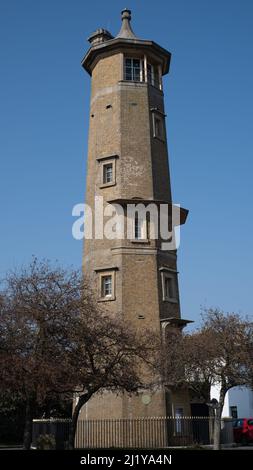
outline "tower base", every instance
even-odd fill
[[[126,394],[116,394],[108,391],[95,395],[81,410],[79,417],[75,444],[76,448],[159,448],[168,446],[174,432],[173,430],[176,425],[177,420],[172,421],[165,416],[174,416],[183,410],[184,415],[190,416],[190,408],[188,392],[186,391],[177,392],[174,396],[173,392],[167,392],[162,388],[154,392],[144,391],[135,396],[130,396]],[[171,429],[171,423],[173,423],[173,429]]]

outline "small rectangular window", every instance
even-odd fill
[[[99,268],[94,271],[98,273],[97,285],[98,293],[98,302],[110,301],[114,301],[116,298],[116,272],[118,268],[106,269],[105,271],[103,268]]]
[[[230,406],[230,414],[232,418],[237,419],[238,417],[238,415],[237,406]]]
[[[143,213],[137,209],[136,209],[129,219],[130,222],[131,220],[131,233],[129,234],[131,241],[131,242],[136,243],[134,242],[141,243],[149,243],[148,234],[148,216],[147,212]]]
[[[113,165],[112,163],[108,163],[103,165],[103,184],[107,184],[112,182],[113,180]]]
[[[161,273],[162,289],[163,297],[163,301],[166,301],[174,303],[178,303],[176,273],[172,272],[171,273],[169,268],[160,268],[162,272]]]
[[[142,237],[142,222],[139,218],[137,212],[135,215],[135,228],[134,226],[135,232],[135,239],[141,239]]]
[[[153,137],[158,138],[158,139],[163,141],[165,140],[165,136],[164,119],[163,115],[157,111],[153,111],[153,117],[152,115],[153,125]]]
[[[97,160],[100,166],[99,176],[100,182],[99,187],[101,188],[105,188],[109,186],[112,186],[116,184],[116,160],[117,156],[109,156],[107,157],[101,157],[97,158]]]
[[[106,276],[101,276],[102,287],[101,289],[102,297],[111,297],[112,295],[112,276],[110,275],[104,275]]]
[[[165,280],[165,294],[166,298],[171,299],[175,297],[174,294],[173,282],[173,278],[169,277],[166,277]]]
[[[161,120],[159,118],[155,117],[155,136],[159,138],[163,137],[162,136],[161,125]]]

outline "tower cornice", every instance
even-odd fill
[[[118,204],[122,206],[126,206],[129,204],[134,204],[136,205],[141,204],[145,205],[145,206],[153,203],[154,204],[158,206],[166,204],[170,209],[172,212],[173,204],[171,202],[163,200],[150,199],[132,198],[127,199],[123,198],[117,198],[119,199],[114,199],[106,201],[110,204]],[[175,205],[175,210],[179,209],[180,213],[180,225],[181,225],[185,224],[189,211],[183,207],[179,207]]]
[[[162,67],[162,71],[163,75],[168,73],[169,71],[171,57],[171,53],[153,41],[147,40],[122,38],[118,37],[118,38],[111,39],[101,43],[94,45],[88,50],[81,63],[83,68],[91,75],[94,67],[98,60],[102,57],[109,54],[117,52],[122,52],[132,50],[136,52],[138,50],[155,57],[156,60],[161,63]]]

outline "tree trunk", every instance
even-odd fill
[[[221,423],[221,408],[219,403],[215,411],[214,424],[214,431],[213,446],[213,450],[220,450],[220,441]]]
[[[92,394],[93,393],[87,394],[81,395],[74,409],[70,426],[69,437],[69,449],[74,449],[75,445],[75,439],[77,424],[79,413],[83,405],[88,401]]]
[[[221,388],[220,392],[219,401],[215,410],[214,425],[214,437],[213,450],[220,450],[221,448],[221,419],[224,403],[226,391],[222,388]]]
[[[214,426],[215,412],[213,408],[211,406],[209,409],[209,427],[210,443],[212,443],[213,445],[214,439]]]
[[[28,398],[26,403],[25,420],[25,425],[23,439],[23,446],[25,450],[29,450],[31,446],[32,440],[32,410],[31,403],[29,399]]]

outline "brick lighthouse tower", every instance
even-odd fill
[[[104,204],[117,204],[125,210],[129,204],[142,203],[146,208],[150,203],[157,208],[159,213],[161,204],[172,204],[165,121],[163,86],[163,76],[169,72],[171,54],[153,41],[138,39],[131,28],[131,11],[126,9],[122,11],[122,26],[117,36],[113,37],[107,30],[99,29],[88,38],[91,45],[81,64],[91,77],[91,91],[86,203],[94,210],[97,197],[103,197]],[[85,240],[83,265],[85,274],[89,276],[96,289],[98,302],[104,302],[108,314],[119,317],[139,331],[148,328],[156,332],[163,332],[167,326],[183,327],[188,321],[181,319],[177,273],[177,251],[162,249],[161,237],[155,238],[150,237],[151,225],[147,212],[146,221],[134,216],[131,236],[126,236],[119,238],[95,236]],[[180,395],[158,390],[142,393],[138,397],[118,396],[107,391],[91,399],[81,412],[80,419],[113,418],[128,418],[142,416],[165,416],[180,408],[185,414],[189,414],[188,401],[182,391]],[[184,223],[187,216],[187,210],[180,209],[180,224]]]

